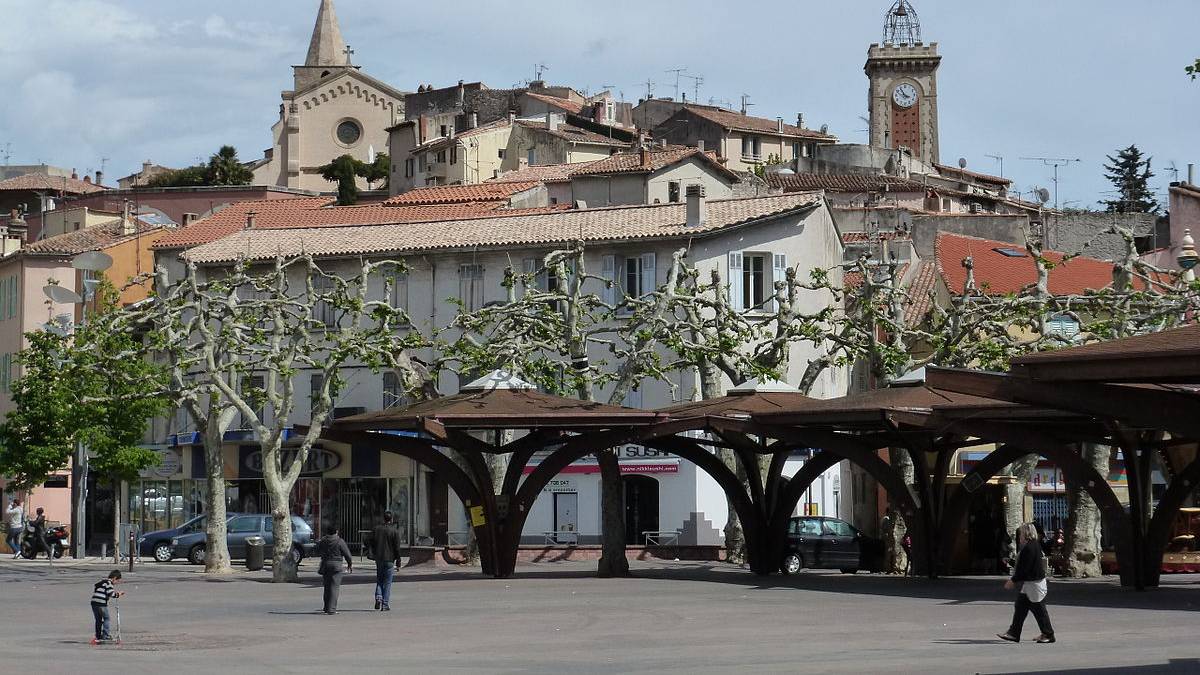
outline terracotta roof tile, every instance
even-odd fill
[[[71,194],[83,194],[103,191],[108,189],[91,182],[62,176],[50,176],[43,174],[32,173],[11,178],[0,182],[0,191],[50,191]]]
[[[246,201],[233,204],[207,218],[170,233],[157,242],[153,248],[185,248],[213,241],[245,228],[248,212],[255,211],[255,229],[273,229],[417,222],[481,216],[499,209],[503,204],[497,201],[438,204],[434,205],[392,206],[381,204],[341,207],[329,205],[334,201],[326,197]]]
[[[561,98],[527,91],[525,94],[529,97],[541,102],[557,107],[562,110],[574,114],[581,114],[584,108],[584,104]]]
[[[523,182],[540,182],[547,183],[568,181],[575,170],[589,164],[589,162],[571,163],[530,166],[521,169],[505,172],[485,182],[490,183]]]
[[[857,243],[864,243],[872,240],[872,235],[866,232],[844,232],[842,235],[842,240],[844,244]],[[875,238],[881,239],[907,241],[911,240],[911,236],[906,233],[900,233],[893,231],[879,231],[874,234]]]
[[[823,174],[807,173],[789,174],[767,173],[765,179],[769,186],[782,188],[786,192],[822,189],[832,192],[874,192],[886,190],[892,192],[909,192],[924,193],[927,187],[921,183],[897,177],[884,175],[850,174]]]
[[[1026,253],[1024,246],[1005,242],[940,232],[935,242],[935,259],[939,273],[952,293],[961,294],[966,278],[966,270],[961,263],[967,257],[973,258],[975,285],[988,294],[1014,293],[1036,282],[1037,276],[1034,260]],[[1079,256],[1062,263],[1065,254],[1054,251],[1044,251],[1043,256],[1056,265],[1049,273],[1049,293],[1056,295],[1078,294],[1091,289],[1101,289],[1111,285],[1113,266],[1110,262]],[[1011,256],[1000,253],[997,249],[1019,252],[1021,256]]]
[[[624,147],[628,147],[630,143],[567,124],[559,123],[554,131],[548,130],[545,120],[517,120],[517,124],[527,128],[541,131],[561,139],[581,143]]]
[[[137,228],[134,234],[123,234],[122,221],[119,217],[99,224],[34,242],[21,249],[24,253],[32,255],[74,255],[88,251],[100,250],[127,240],[164,229],[162,225],[136,220]]]
[[[905,310],[905,324],[910,327],[919,325],[926,317],[933,305],[933,293],[937,278],[937,267],[933,261],[926,260],[920,262],[916,273],[907,290],[909,300]]]
[[[497,201],[507,201],[513,194],[534,188],[539,184],[533,181],[520,182],[484,183],[479,184],[420,187],[384,200],[383,204],[387,206],[405,206]]]
[[[715,167],[719,172],[736,181],[739,177],[716,160],[712,154],[702,151],[697,148],[682,146],[670,146],[666,148],[646,149],[644,161],[641,150],[617,153],[607,158],[594,161],[581,166],[573,171],[571,175],[603,175],[615,173],[650,173],[693,157],[701,160]]]
[[[755,132],[766,134],[779,134],[778,125],[778,120],[749,116],[713,107],[686,105],[682,108],[697,116],[729,129]],[[836,136],[795,126],[784,123],[782,135],[805,138],[835,141]]]
[[[362,226],[240,230],[220,240],[191,249],[186,254],[190,259],[206,263],[226,262],[242,256],[257,259],[308,252],[318,255],[353,255],[477,247],[498,247],[522,245],[559,245],[575,241],[607,241],[682,236],[713,232],[756,220],[814,208],[822,202],[823,194],[819,192],[745,199],[713,200],[708,203],[708,219],[704,226],[689,228],[686,224],[686,205],[681,203],[566,210],[509,215],[494,211],[491,218],[443,219],[435,222]]]

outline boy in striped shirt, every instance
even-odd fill
[[[107,577],[96,583],[91,598],[91,605],[95,621],[95,642],[111,640],[110,631],[110,622],[108,608],[108,602],[110,598],[123,596],[125,593],[115,590],[115,584],[120,583],[122,575],[119,570],[112,570]]]

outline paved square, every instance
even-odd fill
[[[1114,581],[1052,581],[1049,607],[1060,641],[1053,645],[1000,643],[993,635],[1008,626],[1012,597],[995,578],[953,578],[936,581],[808,572],[792,577],[761,578],[725,564],[673,563],[635,564],[636,579],[602,580],[591,577],[594,563],[554,563],[520,566],[514,579],[496,580],[457,570],[407,569],[397,576],[391,613],[372,612],[373,564],[367,560],[346,580],[337,617],[320,614],[321,590],[311,560],[303,566],[301,584],[268,584],[266,573],[239,573],[215,582],[185,563],[139,565],[126,579],[122,610],[123,646],[90,647],[92,625],[88,602],[92,584],[111,567],[95,563],[4,562],[0,563],[0,661],[7,671],[66,673],[244,672],[261,669],[324,673],[363,668],[416,673],[620,673],[653,672],[717,673],[1012,672],[1051,671],[1125,673],[1200,672],[1196,633],[1200,621],[1200,575],[1166,576],[1166,587],[1143,593],[1119,588]],[[1036,624],[1029,618],[1025,638],[1036,636]]]

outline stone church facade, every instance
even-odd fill
[[[278,120],[272,127],[273,144],[262,159],[252,165],[254,183],[317,191],[331,191],[333,185],[320,176],[319,168],[345,153],[369,163],[372,153],[386,152],[388,139],[387,128],[404,118],[404,98],[406,94],[362,72],[350,59],[352,53],[343,40],[331,0],[322,0],[304,65],[294,67],[294,85],[292,90],[283,91]],[[360,188],[367,188],[366,182],[360,179]]]

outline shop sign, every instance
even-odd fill
[[[179,473],[182,467],[182,461],[178,452],[171,450],[159,450],[160,461],[159,464],[152,468],[154,475],[161,478],[167,478]]]
[[[621,474],[678,473],[680,458],[666,451],[639,445],[623,445],[616,449]],[[560,474],[591,474],[600,472],[595,457],[587,457],[564,468]],[[540,456],[536,452],[532,462],[523,468],[523,474],[530,474],[536,467],[538,462],[550,453]],[[573,486],[568,490],[558,491],[575,491]],[[548,487],[545,491],[551,491]]]
[[[1044,490],[1065,489],[1065,485],[1061,470],[1054,468],[1048,468],[1038,467],[1033,472],[1030,478],[1029,484],[1031,488]]]
[[[339,454],[323,448],[311,448],[301,470],[301,475],[313,476],[322,474],[340,466],[342,460]],[[246,455],[244,462],[245,468],[255,473],[262,474],[264,468],[262,452],[258,450]],[[297,451],[293,449],[282,449],[281,454],[281,462],[283,466],[287,466],[296,458]]]
[[[565,478],[557,478],[549,481],[543,489],[543,492],[554,493],[572,493],[577,491],[574,480]]]

